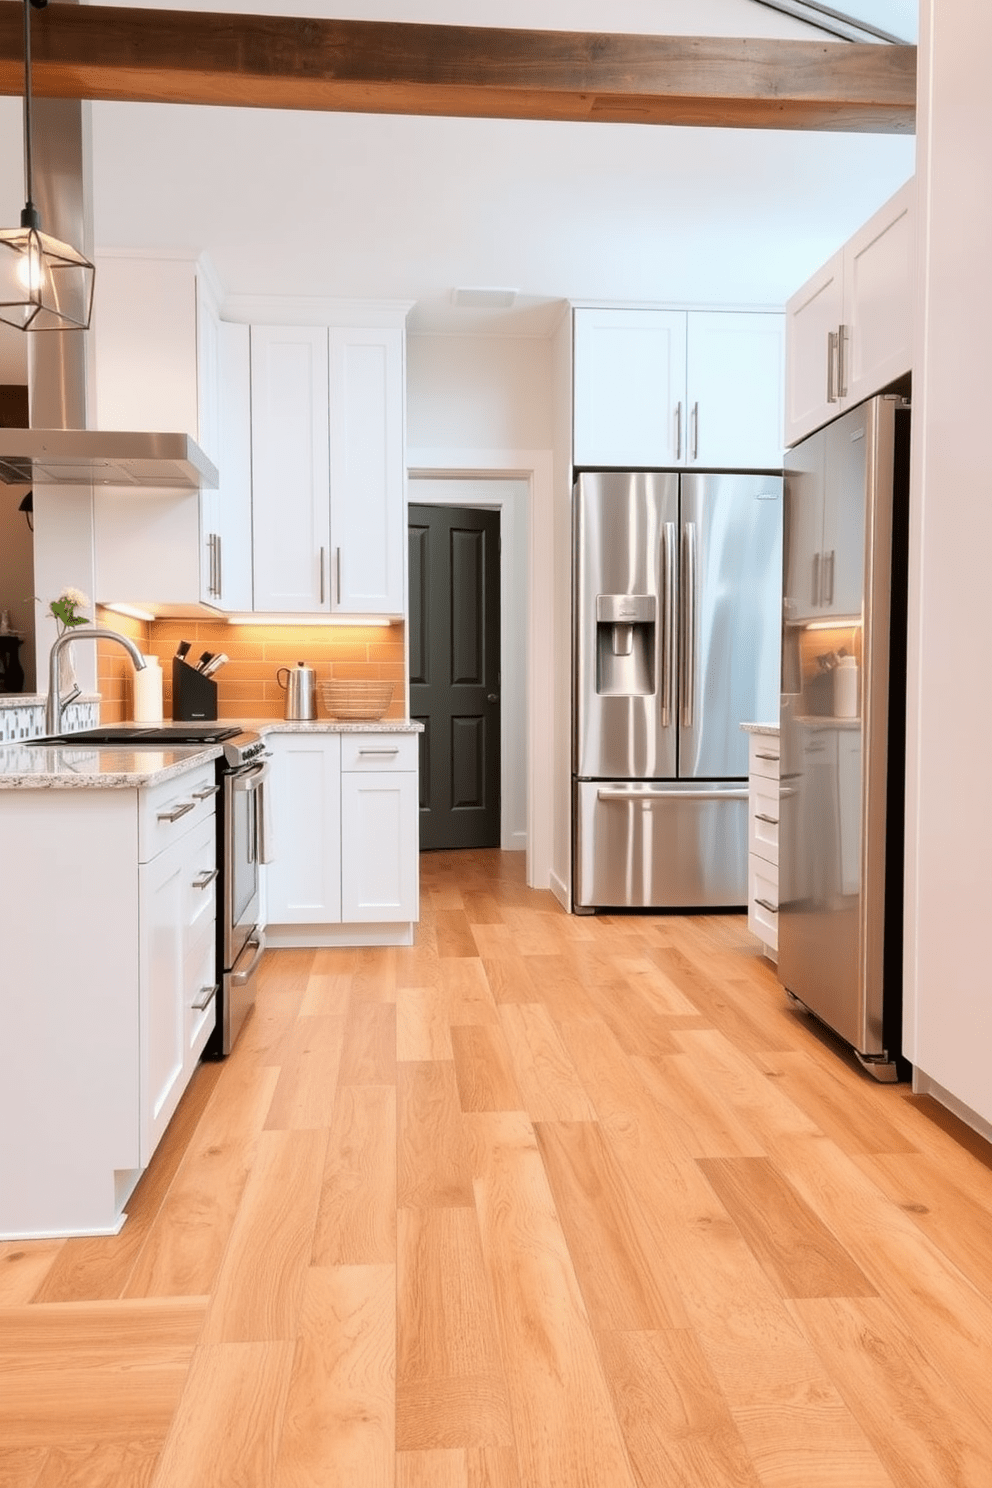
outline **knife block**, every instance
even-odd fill
[[[217,683],[181,659],[173,657],[173,682],[172,715],[174,721],[213,721],[217,719]]]

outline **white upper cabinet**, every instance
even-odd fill
[[[254,554],[254,610],[261,612],[403,613],[405,600],[405,517],[403,407],[403,333],[399,328],[251,327]]]
[[[783,392],[783,320],[779,314],[692,312],[688,315],[686,464],[694,468],[781,469],[784,449],[782,426]]]
[[[786,303],[786,443],[792,445],[845,410],[890,385],[912,369],[913,283],[915,256],[915,184],[911,179]]]
[[[584,309],[574,311],[574,365],[573,462],[578,467],[663,467],[680,463],[685,446],[686,315],[679,311]]]
[[[775,313],[581,309],[575,310],[573,429],[573,461],[578,467],[781,469],[783,449],[782,426],[783,374],[782,317]]]
[[[191,259],[99,257],[94,292],[93,331],[95,399],[92,413],[95,426],[100,429],[187,433],[198,439],[212,459],[210,407],[216,407],[208,374],[198,380],[198,267]],[[201,433],[201,389],[204,397],[204,427]]]
[[[325,327],[251,326],[254,610],[261,612],[317,613],[329,609],[328,563],[330,546],[327,331]]]
[[[330,597],[332,610],[354,613],[392,613],[404,611],[406,542],[404,500],[403,367],[403,334],[400,329],[330,329],[329,334],[330,499],[333,570]]]
[[[216,321],[216,338],[218,446],[216,461],[220,475],[219,488],[200,492],[200,596],[202,603],[227,612],[252,610],[252,502],[250,349],[248,325]]]

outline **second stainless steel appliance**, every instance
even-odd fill
[[[265,948],[264,930],[260,922],[260,865],[267,861],[265,789],[269,771],[269,756],[261,736],[247,731],[223,743],[224,757],[218,763],[218,857],[219,879],[217,931],[217,967],[218,993],[216,1026],[204,1051],[205,1057],[218,1058],[228,1055],[255,999],[254,979]]]
[[[900,1074],[906,608],[910,410],[904,399],[885,394],[864,402],[792,449],[787,459],[785,487],[785,552],[779,861],[778,976],[790,992],[853,1047],[863,1063],[880,1079],[893,1080]]]
[[[727,907],[745,904],[747,895],[747,740],[740,723],[774,718],[777,712],[780,646],[782,483],[777,475],[657,472],[585,472],[575,487],[574,653],[575,665],[573,904],[578,911],[600,907]]]

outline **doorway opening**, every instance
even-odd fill
[[[498,727],[498,831],[491,843],[505,850],[524,851],[528,848],[528,689],[529,481],[517,478],[453,476],[411,479],[411,514],[422,508],[460,508],[469,521],[473,512],[498,524],[498,592],[497,596],[499,676],[495,691],[498,697],[498,719],[489,714]],[[411,714],[417,713],[414,659],[418,643],[415,637],[415,574],[410,565]],[[480,740],[482,731],[468,723],[461,728],[465,742]],[[427,843],[434,845],[431,836],[425,834]],[[472,548],[471,539],[462,548]]]

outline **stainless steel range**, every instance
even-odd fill
[[[269,858],[266,836],[266,783],[269,771],[269,755],[263,739],[254,732],[241,732],[223,742],[224,755],[218,763],[218,863],[220,880],[217,928],[217,982],[219,987],[216,1026],[203,1055],[220,1059],[228,1054],[255,1000],[255,977],[265,949],[264,931],[260,921],[260,867]]]

